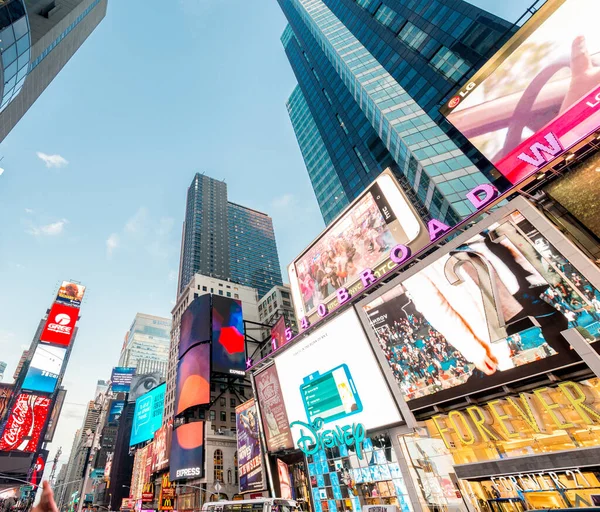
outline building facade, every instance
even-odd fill
[[[298,83],[286,104],[323,217],[328,225],[387,166],[392,169],[425,217],[430,215],[451,225],[474,211],[461,194],[475,185],[491,181],[503,186],[502,179],[489,163],[455,130],[443,121],[438,109],[450,93],[500,46],[513,31],[513,25],[464,1],[445,0],[405,2],[397,0],[278,0],[289,23],[282,36],[282,42]]]
[[[0,142],[4,139],[62,69],[105,16],[107,7],[107,0],[14,0],[3,3],[0,9],[0,31],[3,75],[2,96],[0,107]]]
[[[221,279],[231,279],[239,284],[256,288],[261,295],[273,286],[282,282],[272,220],[268,215],[227,201],[227,183],[196,173],[187,193],[186,214],[183,228],[178,289],[178,295],[183,292],[196,273]]]
[[[285,323],[287,327],[291,327],[295,331],[297,331],[297,326],[291,294],[289,285],[283,285],[279,286],[275,286],[266,293],[259,301],[258,307],[260,322],[264,324],[273,326],[282,315],[285,319]]]

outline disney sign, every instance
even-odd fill
[[[323,448],[330,448],[343,445],[354,448],[359,459],[363,459],[362,445],[366,435],[366,430],[363,424],[358,423],[350,425],[340,426],[327,430],[322,430],[324,423],[323,418],[317,417],[312,423],[308,423],[297,421],[290,423],[290,427],[298,426],[302,427],[300,431],[300,437],[298,440],[298,448],[307,455],[313,455]]]

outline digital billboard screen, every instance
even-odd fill
[[[79,308],[81,305],[85,291],[85,286],[71,282],[67,281],[63,281],[59,290],[56,298],[56,302]]]
[[[399,244],[409,247],[413,253],[430,243],[427,229],[406,197],[390,171],[384,171],[369,187],[366,191],[347,208],[288,268],[291,290],[297,318],[317,318],[316,314],[319,304],[325,304],[330,311],[338,304],[336,290],[342,287],[347,288],[350,294],[355,294],[364,288],[358,274],[365,269],[372,269],[375,276],[380,277],[395,265],[389,258],[390,249]]]
[[[185,424],[173,430],[170,458],[170,480],[174,481],[193,478],[201,478],[204,474],[204,422],[194,422]]]
[[[132,380],[135,373],[135,367],[116,367],[112,369],[111,380],[111,385],[112,391],[116,393],[121,392],[128,393],[130,390]]]
[[[272,346],[273,350],[275,350],[280,347],[281,347],[287,343],[285,318],[282,314],[276,322],[271,329],[271,334]]]
[[[236,407],[236,425],[240,492],[242,493],[264,489],[259,427],[255,400],[252,399]]]
[[[219,373],[245,375],[245,359],[246,354],[245,347],[245,334],[241,301],[216,295],[212,297],[212,372]]]
[[[141,374],[134,374],[132,378],[128,398],[128,402],[133,403],[142,395],[153,389],[162,383],[164,380],[160,371]]]
[[[8,410],[8,406],[11,396],[12,396],[13,386],[9,384],[0,383],[0,423],[3,421]]]
[[[395,280],[376,299],[370,298],[362,303],[383,354],[409,406],[414,409],[514,381],[527,376],[546,372],[573,362],[576,357],[561,332],[575,326],[591,341],[600,338],[600,317],[594,305],[600,298],[600,294],[572,263],[520,211],[508,208],[498,222],[484,221],[473,228],[460,240],[447,244],[444,256],[432,255]],[[575,248],[569,244],[569,252]]]
[[[210,343],[197,345],[190,349],[179,362],[177,371],[176,382],[175,411],[176,415],[191,407],[210,403]]]
[[[130,446],[136,445],[152,439],[156,431],[161,427],[163,418],[166,384],[161,384],[136,400],[130,442]]]
[[[56,398],[52,407],[52,412],[51,412],[44,438],[44,442],[52,442],[55,433],[62,409],[66,395],[67,390],[60,388],[56,394]]]
[[[274,358],[278,373],[285,376],[280,383],[288,418],[293,426],[297,422],[310,425],[322,423],[324,429],[328,430],[355,424],[362,424],[366,430],[397,424],[403,421],[359,320],[354,310],[348,310],[319,327]],[[293,438],[296,444],[301,436],[302,428],[292,427]]]
[[[78,308],[73,307],[58,303],[54,303],[52,306],[40,338],[42,342],[60,345],[67,347],[71,342],[79,312]]]
[[[17,451],[29,453],[35,452],[39,443],[40,437],[47,418],[51,401],[48,398],[26,393],[22,393],[18,395],[6,422],[5,427],[0,438],[0,451]]]
[[[108,417],[108,424],[114,426],[119,424],[119,421],[125,405],[125,400],[111,400]]]
[[[29,483],[35,486],[39,486],[42,480],[43,474],[45,470],[47,459],[49,452],[48,450],[40,450],[32,469],[31,475],[28,479]]]
[[[169,465],[169,457],[171,448],[173,425],[172,420],[169,420],[166,424],[155,432],[154,439],[153,457],[152,466],[152,471],[155,472],[161,471]]]
[[[33,356],[21,388],[28,390],[47,393],[53,393],[62,369],[66,352],[65,348],[39,344],[36,349]]]
[[[210,317],[211,311],[211,294],[207,294],[196,297],[181,316],[180,328],[179,359],[193,346],[200,343],[209,342],[211,335],[211,321]]]
[[[495,166],[511,183],[517,184],[567,151],[573,146],[600,128],[600,84],[598,78],[600,71],[600,38],[595,17],[589,14],[597,12],[597,0],[548,0],[490,61],[465,84],[441,111]]]

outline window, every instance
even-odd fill
[[[230,484],[232,483],[232,471],[233,470],[229,469],[227,471],[227,483]]]
[[[226,399],[225,397],[221,397],[220,400],[220,405],[221,407],[225,407],[226,405]]]
[[[234,455],[234,485],[237,485],[238,483],[238,459],[237,450]]]
[[[469,70],[470,66],[465,60],[461,58],[451,50],[443,45],[435,54],[432,58],[430,62],[432,66],[440,71],[448,78],[457,81]]]
[[[212,392],[216,391],[216,386],[214,382],[212,382],[210,387],[211,391]]]
[[[215,421],[216,419],[216,411],[212,410],[210,410],[209,413],[209,417],[211,421]]]
[[[200,410],[199,413],[199,418],[203,420],[205,419],[205,412],[204,410]]]
[[[202,291],[206,291],[205,292],[207,291],[207,287],[206,286],[202,286]]]
[[[226,292],[227,297],[231,297],[231,292]]]
[[[397,36],[409,46],[416,50],[418,50],[421,45],[425,40],[427,38],[427,34],[408,21]]]
[[[226,412],[224,411],[220,411],[220,420],[224,422],[228,421],[226,419]]]
[[[375,14],[375,19],[385,26],[389,28],[396,34],[400,29],[406,20],[392,9],[384,4],[382,4],[378,9]]]
[[[225,391],[227,389],[227,385],[223,383],[221,383],[220,386],[220,391]]]
[[[234,292],[234,297],[235,299],[239,299],[239,294],[235,293]]]
[[[214,472],[213,474],[215,482],[223,482],[223,454],[222,450],[218,449],[214,453],[213,460]]]
[[[236,399],[234,398],[230,398],[230,407],[234,408],[235,406],[236,408]]]
[[[236,416],[235,412],[231,412],[230,415],[230,421],[233,423],[237,422],[236,421]]]

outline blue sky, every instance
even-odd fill
[[[176,0],[151,4],[142,0],[110,0],[106,18],[0,147],[5,172],[0,177],[0,215],[4,222],[0,242],[0,279],[5,293],[0,294],[0,359],[9,363],[5,379],[9,382],[23,348],[27,348],[62,279],[76,279],[88,286],[76,343],[64,380],[68,395],[50,457],[60,445],[67,456],[75,429],[79,427],[86,402],[93,397],[96,380],[107,378],[117,361],[125,332],[138,311],[168,317],[174,301],[186,188],[197,170],[227,182],[230,200],[269,213],[273,218],[283,268],[324,228],[284,104],[296,83],[278,38],[286,24],[275,0]],[[515,5],[522,10],[529,0],[508,0],[497,7],[511,14]]]

